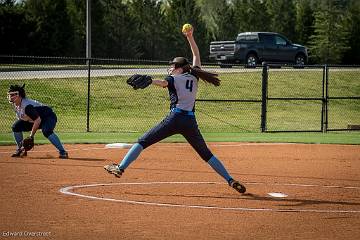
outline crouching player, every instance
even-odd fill
[[[34,136],[38,129],[42,129],[43,135],[56,147],[59,152],[59,158],[66,159],[68,158],[68,154],[64,148],[58,136],[54,133],[54,129],[56,125],[57,121],[57,117],[51,108],[35,100],[30,99],[26,98],[25,87],[25,83],[23,86],[15,85],[11,85],[8,92],[8,100],[13,106],[16,113],[17,120],[15,122],[12,127],[13,134],[17,145],[17,148],[14,154],[12,154],[12,157],[20,157],[28,155],[26,151],[22,146],[23,140],[23,131],[30,131],[30,138],[34,138]]]

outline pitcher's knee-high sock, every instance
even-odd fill
[[[13,132],[13,134],[15,141],[17,145],[17,149],[20,149],[22,146],[23,137],[23,133],[21,132]]]
[[[119,169],[125,169],[139,156],[143,149],[142,145],[138,143],[134,144],[123,159],[119,165]]]
[[[221,176],[228,182],[232,179],[232,178],[227,171],[223,165],[221,161],[214,156],[212,156],[208,162],[209,165]]]
[[[53,133],[49,136],[48,137],[49,141],[57,148],[59,152],[63,154],[64,153],[66,152],[60,140],[56,134],[54,133]]]

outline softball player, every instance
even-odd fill
[[[206,162],[221,176],[227,181],[229,185],[239,192],[243,194],[246,190],[245,186],[231,177],[219,159],[213,155],[207,146],[199,130],[195,115],[195,101],[198,88],[198,80],[199,78],[216,86],[220,86],[220,81],[215,74],[201,70],[201,61],[198,47],[193,36],[193,28],[189,31],[184,33],[188,41],[192,51],[193,57],[193,66],[190,66],[188,59],[181,57],[176,57],[170,63],[170,67],[168,71],[169,75],[163,80],[153,80],[152,84],[168,89],[170,100],[170,113],[156,126],[144,134],[131,148],[119,164],[113,164],[104,166],[105,170],[117,177],[121,177],[124,171],[139,155],[143,150],[151,145],[160,141],[174,134],[182,134],[200,156]]]
[[[30,137],[33,138],[35,134],[38,129],[42,129],[43,135],[58,149],[59,153],[59,158],[66,159],[68,158],[68,154],[65,150],[58,137],[54,132],[54,129],[56,125],[57,119],[56,115],[51,108],[35,100],[30,99],[26,97],[25,88],[24,90],[25,84],[23,86],[15,85],[11,85],[8,92],[8,100],[13,106],[16,113],[17,120],[15,122],[12,127],[14,137],[17,147],[16,152],[11,157],[19,157],[26,156],[27,152],[22,148],[23,134],[24,131],[30,131]]]

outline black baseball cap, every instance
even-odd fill
[[[175,64],[175,68],[177,68],[185,66],[190,64],[190,63],[187,58],[181,57],[176,57],[171,61],[169,61],[169,64]]]

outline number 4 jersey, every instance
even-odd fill
[[[166,77],[165,79],[168,83],[168,89],[170,97],[170,109],[177,108],[187,111],[195,111],[195,102],[198,86],[198,79],[193,75],[189,73],[184,73],[179,75],[171,75]]]

